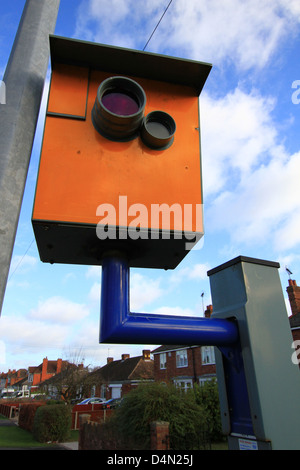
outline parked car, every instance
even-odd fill
[[[4,388],[1,393],[0,399],[6,399],[13,398],[15,391],[13,388]]]
[[[70,405],[75,405],[81,403],[82,399],[83,398],[75,398],[73,399],[72,399],[70,403],[72,404]]]
[[[93,398],[89,398],[85,399],[79,403],[77,404],[79,405],[83,405],[96,403],[100,403],[100,404],[105,402],[105,400],[101,398],[97,397],[91,397]]]
[[[106,409],[113,409],[119,407],[121,403],[123,399],[124,398],[112,398],[114,399],[107,400],[107,401],[103,403],[103,408]]]
[[[23,391],[19,391],[15,392],[15,397],[18,398],[28,398],[30,397],[30,393],[29,390],[21,390]]]

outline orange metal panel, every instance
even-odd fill
[[[129,142],[113,142],[104,138],[95,130],[91,121],[91,113],[99,84],[112,74],[91,70],[88,92],[86,120],[78,120],[47,115],[33,215],[34,220],[59,221],[86,224],[96,224],[100,221],[95,211],[99,205],[105,203],[112,204],[117,210],[119,206],[119,196],[126,196],[128,207],[134,204],[143,204],[149,212],[148,227],[151,227],[151,204],[180,204],[183,208],[185,204],[202,204],[199,129],[198,97],[191,87],[132,77],[144,88],[147,98],[145,114],[155,110],[165,111],[173,117],[177,126],[173,145],[167,149],[159,151],[150,149],[144,145],[139,137]],[[78,115],[82,115],[85,104],[85,95],[87,88],[87,68],[76,67],[77,72],[70,78],[75,69],[70,66],[61,66],[56,64],[51,87],[48,111]],[[129,216],[128,223],[135,218]],[[173,225],[171,229],[179,228]]]
[[[88,88],[88,80],[89,68],[56,63],[54,68],[51,81],[51,92],[49,97],[48,112],[74,116],[85,117]]]

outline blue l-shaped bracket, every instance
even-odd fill
[[[130,313],[129,292],[129,267],[127,259],[118,254],[111,254],[104,257],[102,261],[101,313],[100,322],[100,343],[133,344],[171,344],[227,346],[236,343],[238,339],[237,325],[230,320],[198,317],[191,317],[155,314],[135,313]]]
[[[236,321],[228,319],[176,316],[156,314],[131,313],[129,305],[129,267],[127,259],[118,254],[111,254],[103,257],[102,265],[101,309],[100,322],[100,343],[131,344],[168,344],[209,346],[210,345],[218,347],[221,351],[224,359],[224,370],[226,375],[230,428],[231,432],[236,432],[245,435],[253,435],[253,430],[243,363],[241,353],[238,329]]]

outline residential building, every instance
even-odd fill
[[[166,383],[171,383],[186,390],[193,387],[195,384],[199,384],[216,377],[216,371],[214,349],[212,346],[203,347],[196,345],[192,346],[184,345],[163,345],[153,351],[154,359],[154,379],[159,382]]]
[[[150,351],[144,350],[141,356],[130,358],[129,354],[123,354],[121,359],[116,361],[112,358],[107,358],[107,364],[91,373],[92,388],[90,394],[92,396],[100,396],[107,399],[114,397],[121,397],[144,381],[156,381],[168,383],[172,383],[185,389],[191,388],[195,382],[199,384],[206,380],[216,377],[216,370],[213,346],[185,345],[163,345],[152,351],[155,360],[150,359]],[[15,370],[0,373],[0,391],[6,388],[13,388],[20,391],[25,390],[37,391],[41,383],[58,374],[67,367],[68,362],[61,359],[50,361],[46,357],[39,366],[29,367],[27,371],[25,369]],[[292,313],[289,317],[292,335],[298,349],[300,345],[300,289],[295,280],[289,279],[287,291]],[[205,311],[205,317],[211,317],[213,308],[210,304]],[[299,349],[299,367],[300,365],[300,347]]]
[[[39,384],[40,390],[53,398],[62,399],[69,401],[73,399],[82,397],[88,385],[86,385],[86,380],[89,375],[88,369],[82,364],[76,364],[65,361],[60,372],[45,380]]]
[[[115,360],[111,357],[107,357],[107,364],[94,372],[90,373],[91,392],[91,396],[96,396],[104,398],[107,400],[111,398],[118,398],[122,397],[131,390],[140,384],[146,381],[154,381],[154,363],[150,356],[150,350],[143,350],[142,355],[140,356],[130,358],[130,354],[122,354],[121,360]]]
[[[154,356],[154,380],[165,383],[171,383],[186,390],[193,387],[195,384],[199,384],[216,377],[216,370],[214,348],[213,346],[185,345],[162,345],[151,352]],[[205,312],[205,317],[210,318],[212,311],[212,305],[208,305]]]
[[[41,383],[59,373],[67,366],[68,362],[61,359],[54,360],[50,360],[49,361],[47,357],[43,359],[43,362],[38,366],[31,366],[27,368],[29,369],[10,370],[6,373],[1,373],[0,378],[0,390],[6,388],[12,388],[16,391],[21,391],[30,390],[31,393],[34,393],[38,390]]]
[[[206,380],[216,376],[216,370],[214,352],[214,347],[199,346],[175,345],[168,346],[164,345],[152,351],[154,358],[154,375],[155,381],[173,383],[185,389],[191,388],[194,383],[201,383]],[[299,344],[296,344],[297,350],[300,346],[300,288],[295,281],[290,279],[287,291],[291,308],[292,314],[289,318],[293,340]],[[210,304],[205,311],[205,317],[210,317],[213,309]],[[299,368],[300,366],[300,348],[299,350]]]
[[[300,288],[297,284],[295,280],[289,279],[289,284],[286,290],[288,294],[292,314],[289,318],[292,334],[294,341],[300,341]]]
[[[56,374],[60,373],[62,369],[63,363],[62,359],[57,359],[56,361],[50,360],[46,357],[40,365],[36,367],[29,367],[28,372],[28,381],[30,385],[31,393],[39,388],[40,383],[50,378]]]

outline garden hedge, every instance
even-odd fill
[[[36,440],[40,442],[63,442],[69,438],[71,427],[71,407],[67,405],[62,406],[60,403],[56,405],[50,405],[41,407],[37,409],[34,419],[34,423],[32,432]]]

